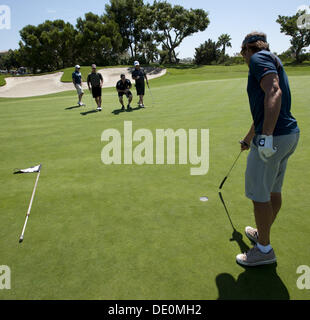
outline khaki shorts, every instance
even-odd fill
[[[78,95],[85,93],[84,92],[81,85],[80,84],[76,84],[75,87],[77,91]]]
[[[260,157],[258,153],[257,140],[257,135],[251,145],[251,149],[247,159],[247,165],[245,177],[245,193],[248,198],[256,202],[270,202],[270,193],[279,193],[281,192],[288,160],[289,158],[294,152],[298,144],[299,137],[299,133],[294,133],[294,134],[278,136],[274,136],[273,141],[274,147],[277,147],[277,152],[265,162]]]

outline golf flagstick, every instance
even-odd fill
[[[21,243],[23,241],[24,237],[24,235],[27,224],[30,214],[34,197],[38,183],[38,182],[40,175],[41,165],[31,168],[17,171],[15,174],[20,173],[25,173],[38,172],[37,176],[33,190],[27,213],[26,216],[25,221],[21,235],[19,239],[19,243]]]

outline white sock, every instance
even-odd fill
[[[267,253],[271,251],[272,249],[271,245],[270,244],[266,246],[260,245],[262,244],[257,243],[257,246],[258,248],[261,252],[266,254]]]

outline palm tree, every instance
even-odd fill
[[[226,47],[232,47],[232,45],[230,41],[232,40],[230,36],[230,35],[227,34],[223,34],[219,37],[218,42],[218,46],[221,47],[222,47],[222,54],[225,55],[226,51]]]

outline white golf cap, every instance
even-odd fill
[[[80,69],[80,66],[78,65],[75,66],[76,69]]]
[[[136,66],[140,65],[139,61],[135,61],[134,64],[134,66]]]
[[[96,64],[92,64],[91,68],[92,66],[92,68],[96,68]]]

